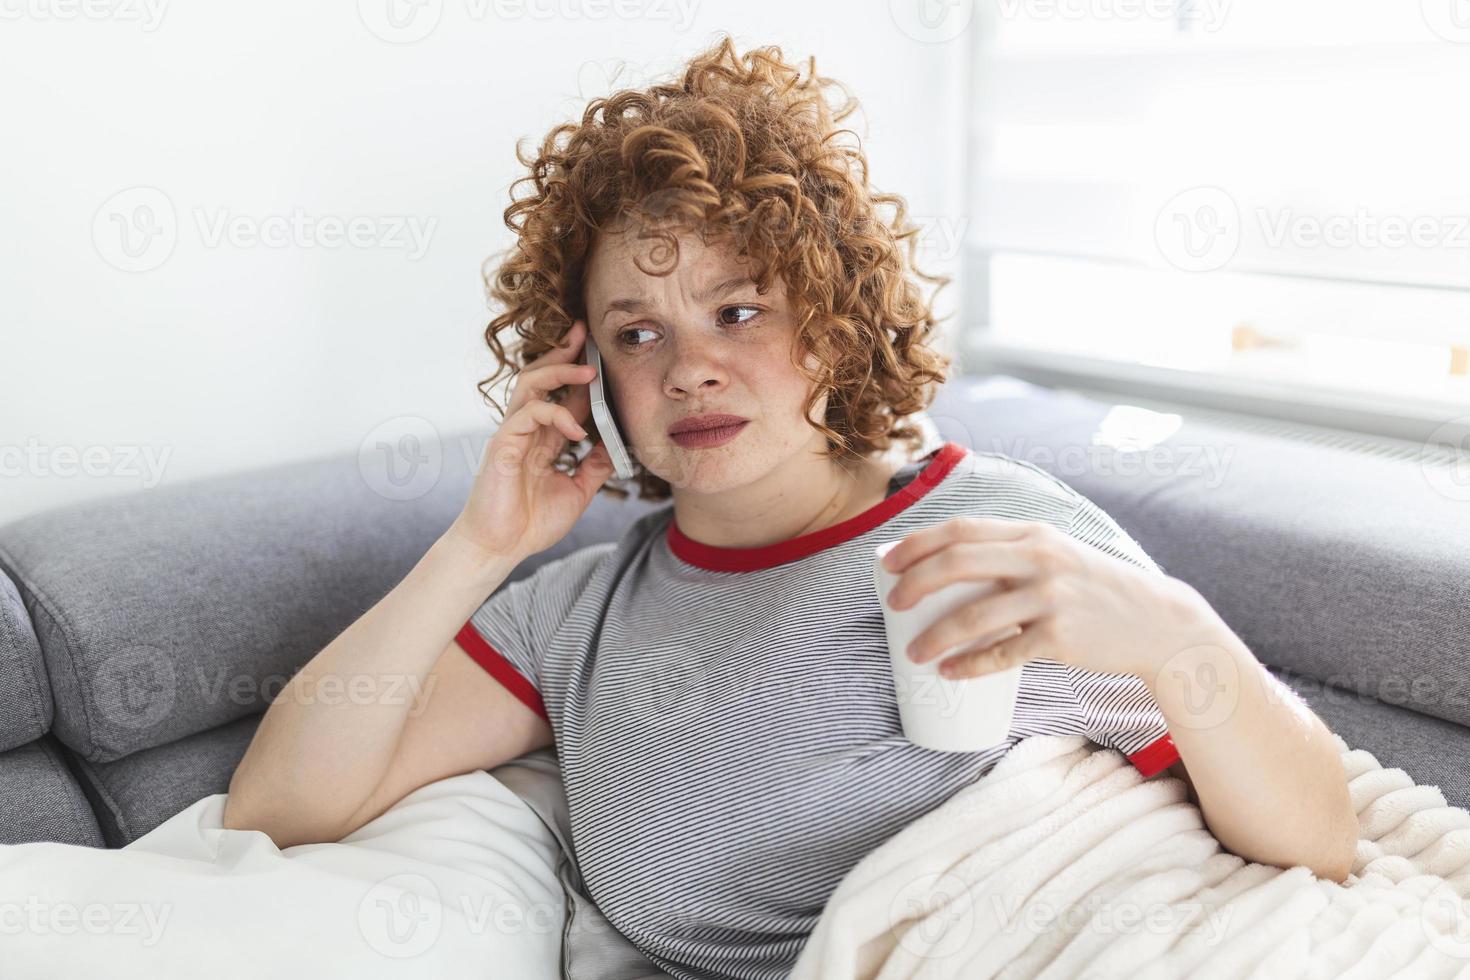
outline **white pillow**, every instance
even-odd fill
[[[298,845],[281,850],[263,832],[222,829],[225,793],[200,800],[125,848],[110,850],[55,843],[0,846],[0,960],[6,980],[95,975],[113,978],[294,976],[367,978],[511,976],[531,980],[558,978],[566,899],[556,871],[561,845],[524,801],[487,772],[480,771],[429,783],[339,843]]]

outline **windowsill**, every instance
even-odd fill
[[[1092,356],[1036,349],[998,342],[972,332],[961,339],[960,350],[964,373],[1004,373],[1050,387],[1080,387],[1100,392],[1146,398],[1420,442],[1433,441],[1461,447],[1470,436],[1470,405],[1297,383],[1289,387],[1262,379],[1110,360]]]

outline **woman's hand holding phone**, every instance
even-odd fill
[[[591,413],[589,386],[596,369],[580,361],[587,329],[583,320],[576,320],[568,332],[565,347],[553,348],[520,371],[504,419],[488,443],[465,506],[449,531],[489,557],[509,556],[518,561],[552,546],[568,533],[614,470],[607,448],[599,442],[578,465],[573,476],[552,466],[569,441],[578,442],[589,436],[583,427]],[[546,400],[546,394],[569,384],[572,390],[564,405]]]

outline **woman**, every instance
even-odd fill
[[[656,964],[679,977],[777,977],[790,969],[837,882],[864,854],[989,770],[1022,736],[1076,732],[1124,752],[1145,777],[1166,769],[1189,780],[1212,832],[1240,856],[1346,877],[1357,830],[1336,749],[1324,724],[1276,684],[1194,589],[1165,575],[1107,515],[1063,483],[1032,465],[948,443],[926,447],[910,418],[927,405],[949,362],[927,346],[935,323],[910,268],[914,242],[901,199],[870,191],[862,152],[838,138],[853,101],[828,106],[829,80],[786,64],[775,47],[738,55],[727,38],[690,62],[680,82],[594,101],[579,123],[554,128],[529,166],[533,191],[506,211],[519,240],[491,283],[503,311],[486,329],[487,342],[517,383],[461,515],[398,587],[326,648],[300,674],[415,671],[432,695],[416,706],[317,707],[284,691],[267,713],[232,783],[225,826],[265,830],[280,845],[341,838],[419,786],[555,744],[563,773],[578,867],[601,911]],[[958,678],[1026,664],[1009,740],[981,753],[936,753],[903,739],[871,566],[874,545],[898,538],[889,566],[904,573],[892,600],[900,608],[950,581],[999,578],[1006,588],[933,626],[907,652],[922,660],[969,645],[947,661]],[[637,519],[618,540],[574,551],[499,589],[519,562],[561,541],[597,492],[619,493],[603,442],[588,430],[590,367],[580,362],[589,335],[599,347],[641,497],[672,502]],[[499,338],[512,325],[523,340],[512,361]],[[1213,678],[1205,709],[1192,681]]]

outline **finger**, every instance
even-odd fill
[[[523,369],[530,369],[552,363],[565,363],[577,361],[583,345],[586,326],[583,320],[576,318],[563,336],[560,344],[554,346],[531,362],[525,365]]]
[[[958,654],[943,661],[939,666],[939,674],[948,679],[957,680],[981,676],[1023,665],[1043,653],[1037,632],[1032,629],[1023,629],[1018,633],[985,649]]]
[[[954,518],[909,534],[887,552],[882,564],[889,571],[900,572],[911,564],[944,547],[957,542],[1008,541],[1023,537],[1031,531],[1034,523],[1000,518],[977,517],[965,515]]]
[[[589,500],[615,471],[606,445],[599,443],[580,461],[573,477],[574,481],[583,494],[584,500]]]
[[[563,336],[561,342],[522,366],[517,373],[517,385],[520,378],[546,366],[579,362],[585,336],[585,323],[579,319],[574,321]]]
[[[595,369],[584,365],[587,369],[585,377],[571,383],[570,391],[566,398],[561,402],[570,412],[577,421],[585,427],[591,415],[590,385]]]
[[[1005,590],[966,604],[935,621],[910,642],[906,653],[915,663],[924,663],[966,646],[988,640],[1013,627],[1020,627],[1051,611],[1039,588],[1029,586]]]
[[[532,401],[501,422],[493,434],[487,451],[488,463],[505,476],[515,476],[524,472],[539,474],[554,470],[568,439],[576,441],[586,437],[577,433],[579,426],[571,420],[564,406],[544,401]],[[542,435],[548,431],[554,436],[549,442]]]
[[[544,396],[548,393],[564,386],[584,389],[591,380],[595,370],[591,365],[557,363],[524,370],[518,378],[507,409],[507,414],[515,411],[528,402],[547,400]]]
[[[550,421],[550,425],[570,441],[579,442],[588,438],[588,432],[573,416],[570,410],[564,405],[548,402],[542,404],[549,406],[551,410],[548,414]]]
[[[1021,579],[1035,577],[1041,570],[1032,556],[1015,541],[956,542],[933,552],[911,564],[899,576],[887,598],[891,609],[904,609],[915,605],[925,596],[945,586],[962,581],[978,581],[990,578]]]
[[[573,418],[565,406],[543,401],[531,401],[504,421],[496,432],[498,437],[502,431],[506,437],[501,441],[527,452],[536,438],[544,429],[550,428],[572,441],[579,441],[586,438],[587,433]]]

